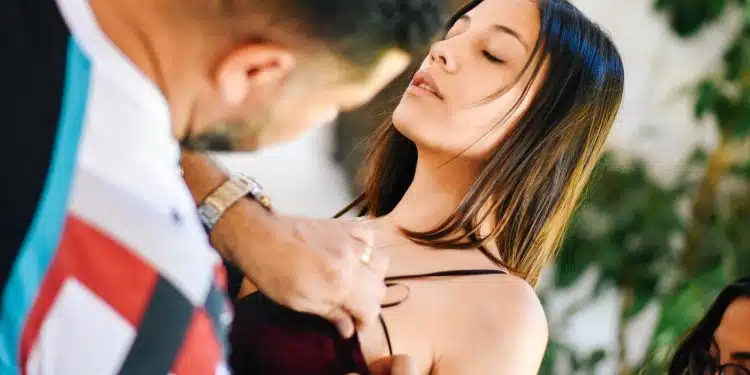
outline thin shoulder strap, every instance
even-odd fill
[[[390,356],[393,356],[394,354],[391,340],[388,328],[382,314],[379,315],[379,320],[382,327],[383,327],[384,333],[386,339],[389,352]]]
[[[403,280],[409,280],[422,278],[437,277],[469,276],[500,274],[506,274],[505,271],[494,269],[477,269],[473,270],[452,270],[410,275],[403,275],[387,277],[385,279],[386,282]]]
[[[393,276],[385,278],[387,287],[402,285],[407,289],[407,294],[402,300],[382,305],[382,308],[386,308],[396,306],[402,303],[408,298],[410,290],[408,286],[404,284],[393,283],[393,281],[410,280],[422,278],[437,277],[473,276],[486,275],[495,275],[493,274],[503,275],[508,273],[501,270],[493,269],[478,269],[474,270],[453,270],[419,274]],[[386,323],[382,314],[378,318],[383,329],[390,355],[393,356],[394,354],[393,348],[389,331]]]

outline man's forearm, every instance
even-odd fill
[[[241,265],[241,260],[236,257],[235,250],[239,248],[239,237],[246,238],[253,238],[255,243],[262,243],[273,216],[258,203],[251,199],[243,198],[231,206],[217,223],[210,235],[210,240],[213,246],[230,262]],[[198,153],[183,150],[181,164],[183,171],[183,177],[197,205],[201,203],[208,195],[229,178],[208,156]],[[245,244],[246,249],[249,244]]]
[[[197,205],[201,202],[214,190],[223,183],[228,180],[228,176],[206,155],[199,153],[187,151],[182,151],[181,164],[183,172],[183,177]]]

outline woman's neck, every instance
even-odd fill
[[[446,157],[439,157],[420,152],[418,158],[414,178],[403,197],[394,209],[385,217],[402,228],[414,231],[423,231],[433,229],[449,217],[456,209],[464,197],[479,171],[479,167],[476,161],[458,158],[446,163]]]

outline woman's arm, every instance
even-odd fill
[[[493,290],[494,298],[476,302],[478,307],[454,322],[454,328],[450,329],[452,337],[447,337],[446,344],[439,352],[431,375],[537,375],[547,345],[548,333],[546,318],[540,302],[533,288],[522,280],[514,277],[507,277],[503,282],[500,295]]]

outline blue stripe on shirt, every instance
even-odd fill
[[[50,165],[43,192],[32,223],[19,252],[2,296],[4,310],[0,312],[0,374],[16,374],[20,373],[19,360],[19,352],[20,340],[25,323],[51,262],[56,254],[68,207],[68,201],[77,159],[77,151],[83,126],[85,109],[87,104],[90,79],[90,62],[76,42],[71,38],[68,43],[65,84],[63,96],[62,109]],[[23,124],[10,124],[14,126],[23,126]]]

